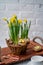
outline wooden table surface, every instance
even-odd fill
[[[21,55],[17,56],[19,55],[14,55],[12,54],[10,49],[8,47],[2,48],[1,52],[2,56],[1,59],[2,57],[2,62],[0,62],[0,65],[5,65],[8,64],[6,65],[14,63],[19,62],[30,59],[32,56],[37,55],[43,55],[43,46],[42,46],[39,44],[35,42],[31,41],[30,40],[30,45],[29,43],[25,54],[23,55]],[[42,51],[38,52],[33,51],[33,47],[35,46],[38,45],[42,47]],[[6,57],[8,58],[3,58]],[[4,63],[5,64],[3,64],[3,63]]]

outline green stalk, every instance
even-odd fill
[[[22,24],[21,27],[21,38],[24,38],[24,32]]]
[[[29,32],[31,24],[31,21],[30,21],[29,25],[28,29],[29,27],[28,32]]]
[[[6,19],[7,23],[8,25],[9,23],[8,19],[7,21]]]
[[[17,20],[16,19],[16,24],[14,26],[14,33],[15,39],[15,43],[18,44],[18,40],[19,36],[20,25],[19,25]]]
[[[10,22],[11,26],[9,28],[10,34],[10,38],[14,43],[14,34],[12,22],[11,24]]]
[[[31,23],[31,22],[30,20],[29,26],[29,28],[27,24],[27,27],[26,38],[28,38],[28,34],[30,29]]]

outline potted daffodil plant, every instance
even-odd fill
[[[22,54],[26,52],[27,44],[28,42],[29,44],[29,40],[28,35],[31,24],[31,20],[29,24],[26,19],[22,20],[17,18],[17,16],[15,15],[13,16],[8,20],[7,18],[3,18],[3,20],[7,22],[9,30],[9,39],[6,39],[6,42],[8,46],[11,50],[13,54],[17,54],[18,55]]]

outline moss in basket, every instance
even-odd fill
[[[3,18],[5,22],[6,21],[7,22],[9,30],[9,35],[10,39],[15,43],[13,44],[18,44],[19,39],[17,38],[19,38],[19,34],[22,34],[20,36],[21,40],[22,39],[28,38],[28,34],[31,24],[31,20],[29,24],[28,24],[26,19],[23,20],[23,22],[20,18],[19,20],[16,15],[15,15],[11,17],[9,21],[7,18]],[[24,25],[23,26],[23,24],[24,24]],[[21,30],[21,33],[20,32]]]

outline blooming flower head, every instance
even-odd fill
[[[16,20],[14,17],[11,17],[10,20],[10,22],[14,23]]]
[[[15,15],[12,16],[15,18],[17,18],[17,16]]]
[[[21,24],[22,22],[21,18],[20,20],[19,18],[18,23]]]
[[[27,19],[25,17],[24,22],[27,22]]]

